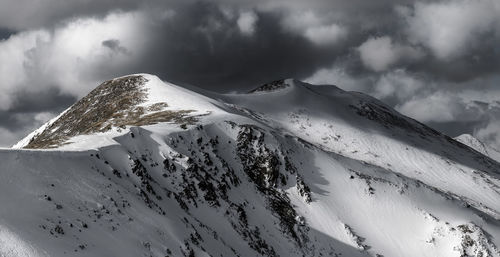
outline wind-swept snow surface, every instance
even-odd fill
[[[357,93],[343,91],[333,86],[317,86],[290,79],[270,83],[245,94],[223,95],[195,92],[164,82],[152,75],[136,74],[106,82],[59,116],[16,145],[17,149],[0,150],[0,256],[7,256],[420,256],[499,256],[500,234],[500,164],[489,157],[396,112],[373,98]]]
[[[463,134],[459,136],[454,139],[458,141],[491,158],[497,161],[498,162],[500,162],[500,151],[497,150],[490,146],[485,144],[478,139],[469,134]]]

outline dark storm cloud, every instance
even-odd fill
[[[219,91],[237,90],[280,78],[293,77],[307,77],[319,67],[331,64],[341,52],[340,48],[328,48],[318,47],[304,37],[285,30],[280,26],[281,14],[270,12],[256,12],[257,19],[253,35],[249,37],[240,32],[236,24],[236,18],[227,18],[216,5],[207,3],[197,3],[178,11],[175,17],[168,22],[162,23],[152,28],[153,33],[152,44],[143,61],[138,63],[136,68],[156,74],[167,80],[196,85]]]
[[[63,1],[51,0],[38,7],[37,15],[28,17],[36,24],[53,24],[63,19],[81,16],[92,16],[101,17],[112,11],[142,10],[146,12],[154,12],[163,8],[170,8],[176,12],[175,19],[158,22],[151,28],[145,28],[154,31],[150,51],[137,62],[143,71],[151,71],[168,79],[203,86],[223,85],[222,89],[227,89],[229,84],[237,88],[242,83],[247,85],[279,77],[293,76],[300,78],[307,77],[311,72],[334,62],[336,58],[352,55],[352,49],[360,45],[371,36],[391,36],[395,42],[408,43],[404,30],[407,25],[395,10],[395,6],[412,6],[416,1],[407,0],[403,1],[312,1],[305,4],[300,1],[224,1],[206,2],[186,1],[182,4],[178,1]],[[481,44],[461,58],[445,61],[437,59],[431,53],[415,62],[401,63],[409,71],[433,74],[438,79],[443,79],[457,82],[469,80],[475,77],[496,72],[500,59],[496,42],[498,38],[492,33],[485,32],[479,35]],[[315,45],[298,33],[283,30],[282,21],[287,16],[297,15],[293,8],[311,10],[321,19],[345,25],[349,31],[348,43],[325,47]],[[256,11],[258,17],[255,36],[247,38],[236,30],[235,24],[238,17],[228,18],[222,12],[221,6],[244,7]],[[30,1],[16,1],[11,8],[28,11],[36,8]],[[354,74],[371,73],[359,61],[357,66],[350,66],[350,72]],[[103,45],[122,52],[125,48],[107,44],[116,41],[104,41]],[[210,29],[210,23],[217,23],[218,29]],[[263,8],[273,4],[280,8]],[[256,79],[256,75],[262,75],[262,79]]]
[[[19,139],[32,131],[34,126],[40,126],[49,118],[61,112],[76,101],[74,97],[67,95],[62,95],[58,88],[51,88],[45,91],[37,93],[24,92],[24,93],[19,92],[18,96],[10,109],[6,111],[0,111],[0,144],[5,145],[11,145],[17,142]]]
[[[119,40],[115,39],[107,39],[109,40],[102,41],[102,45],[116,52],[125,54],[129,52],[128,51],[127,48],[126,48],[121,45]]]
[[[7,39],[13,34],[16,32],[13,31],[8,29],[2,28],[0,28],[0,40]]]
[[[498,36],[492,33],[484,36],[481,40],[481,44],[474,49],[472,49],[464,56],[455,59],[447,60],[440,60],[429,54],[418,61],[412,62],[405,66],[409,71],[416,72],[421,72],[432,75],[437,79],[441,79],[456,82],[461,82],[470,80],[478,77],[498,74],[498,69],[500,66],[500,53],[498,50]]]
[[[316,1],[286,0],[199,1],[65,0],[30,1],[26,0],[0,0],[0,39],[12,38],[5,42],[9,47],[0,48],[0,62],[21,59],[5,72],[21,78],[0,82],[5,96],[0,96],[1,122],[22,126],[18,113],[55,113],[106,79],[131,73],[145,72],[155,74],[166,80],[183,85],[193,85],[220,92],[241,91],[275,79],[290,77],[316,82],[336,84],[341,88],[369,93],[390,104],[400,111],[425,122],[455,137],[457,133],[478,131],[488,128],[483,134],[490,138],[496,122],[495,96],[500,97],[498,71],[500,67],[500,5],[494,0],[467,1],[463,0],[386,0],[376,1],[354,0],[320,0]],[[55,93],[62,98],[51,101],[45,100]],[[488,107],[482,108],[474,100],[484,100]],[[41,99],[29,98],[40,92],[46,92]],[[15,125],[4,125],[10,132]],[[18,49],[13,52],[4,49]]]
[[[18,96],[12,106],[10,110],[15,113],[35,113],[41,110],[58,113],[72,104],[77,100],[75,97],[68,95],[62,94],[58,88],[53,87],[48,89],[41,92],[17,92]]]
[[[42,1],[22,0],[0,0],[0,27],[18,30],[23,30],[51,26],[63,20],[83,16],[92,16],[101,17],[105,15],[110,11],[119,9],[124,11],[137,8],[140,1],[126,0],[74,0],[70,1],[62,0],[46,0]]]

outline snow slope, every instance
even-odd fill
[[[481,256],[500,256],[500,164],[489,157],[396,112],[375,99],[359,93],[343,91],[333,86],[312,85],[291,79],[272,82],[245,94],[221,95],[200,90],[191,91],[162,81],[149,74],[137,74],[103,84],[81,101],[10,149],[0,150],[0,256]],[[143,100],[126,104],[110,101],[110,95],[116,95],[127,82]],[[107,108],[118,106],[109,118]],[[108,118],[100,121],[92,112]]]
[[[497,150],[490,146],[483,143],[483,142],[469,134],[463,134],[455,138],[455,140],[460,142],[489,157],[497,161],[498,162],[500,162],[500,151]]]

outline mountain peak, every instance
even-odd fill
[[[139,126],[150,125],[162,122],[173,122],[183,126],[194,123],[197,119],[190,114],[195,110],[187,109],[170,107],[165,98],[156,92],[159,86],[164,90],[173,91],[156,76],[148,74],[133,74],[109,80],[101,84],[41,129],[27,140],[23,140],[13,148],[53,148],[62,145],[70,138],[75,136],[109,131],[116,127],[119,131],[127,126]]]

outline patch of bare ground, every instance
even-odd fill
[[[108,131],[113,127],[125,128],[126,125],[139,126],[150,125],[162,122],[174,122],[179,124],[184,127],[189,124],[193,124],[197,121],[196,117],[188,116],[193,110],[162,110],[169,105],[164,102],[156,103],[146,107],[138,106],[147,100],[147,90],[144,86],[147,81],[147,79],[139,75],[132,75],[104,82],[72,106],[59,118],[40,133],[34,136],[31,140],[25,147],[31,149],[54,148],[65,144],[69,138],[79,135],[89,134]]]

